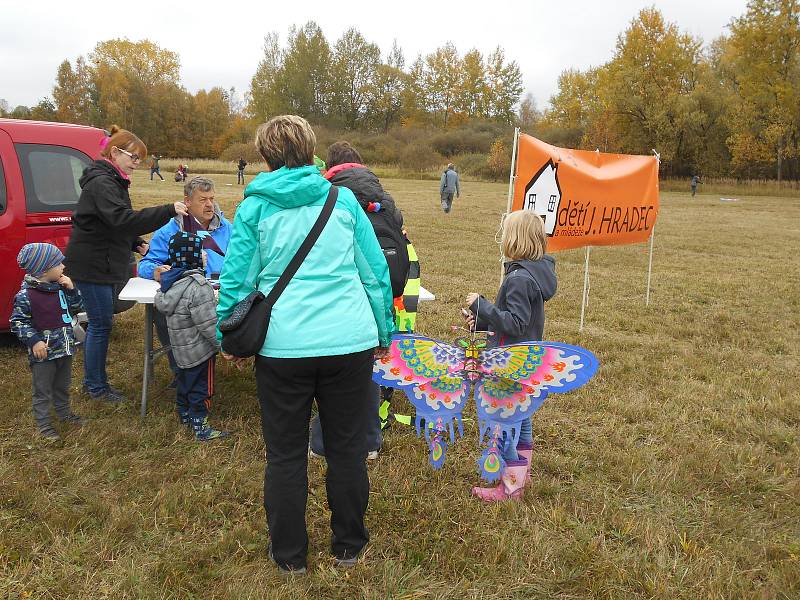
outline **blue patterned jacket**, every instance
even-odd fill
[[[35,358],[32,351],[33,346],[40,341],[47,344],[47,361],[75,354],[76,343],[72,325],[72,316],[83,310],[83,300],[77,288],[69,290],[54,282],[43,282],[26,275],[21,288],[15,297],[10,322],[12,331],[27,348],[30,363],[43,362]]]

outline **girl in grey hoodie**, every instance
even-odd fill
[[[502,240],[502,251],[505,258],[505,276],[494,304],[476,293],[468,293],[465,318],[476,330],[493,332],[488,345],[494,347],[542,340],[544,324],[544,303],[554,296],[557,286],[554,258],[545,254],[547,240],[542,219],[533,211],[521,210],[509,214],[503,223]],[[529,478],[530,460],[532,452],[532,434],[531,421],[528,417],[522,422],[519,443],[514,447],[510,437],[505,439],[502,451],[507,466],[502,475],[500,484],[493,488],[473,488],[472,493],[486,502],[520,498],[525,484]]]

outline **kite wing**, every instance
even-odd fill
[[[404,389],[423,384],[448,376],[459,376],[464,367],[465,355],[464,350],[443,342],[422,336],[410,334],[394,335],[390,348],[390,353],[387,358],[376,360],[373,372],[373,380],[380,385]]]

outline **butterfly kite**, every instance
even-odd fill
[[[564,393],[578,388],[590,380],[598,368],[598,361],[592,353],[579,347],[553,342],[533,342],[487,348],[487,338],[473,333],[468,337],[458,337],[453,345],[415,334],[398,334],[392,340],[389,357],[375,361],[373,379],[377,384],[402,389],[416,409],[415,424],[418,436],[423,432],[430,447],[430,462],[436,470],[443,465],[446,453],[448,432],[450,444],[455,441],[455,425],[463,438],[462,412],[468,402],[472,387],[477,411],[481,445],[486,438],[488,444],[478,461],[479,471],[484,479],[491,482],[499,478],[506,464],[499,449],[504,437],[509,436],[515,445],[519,439],[521,423],[541,406],[550,392]]]

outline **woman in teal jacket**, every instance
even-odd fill
[[[255,370],[267,456],[264,490],[264,502],[271,542],[270,554],[282,571],[305,571],[308,543],[306,524],[308,427],[312,402],[316,399],[322,423],[328,464],[326,480],[333,535],[331,551],[338,565],[352,565],[369,539],[364,520],[370,486],[366,469],[366,425],[371,413],[371,378],[374,356],[386,353],[394,329],[393,302],[387,263],[368,219],[350,190],[340,187],[335,208],[320,237],[272,310],[267,337],[256,359]],[[260,174],[245,188],[244,199],[236,211],[231,239],[220,276],[219,319],[229,317],[235,304],[257,288],[266,295],[276,282],[319,216],[331,186],[312,162],[316,139],[307,121],[297,116],[279,116],[258,127],[255,144],[271,170]]]

